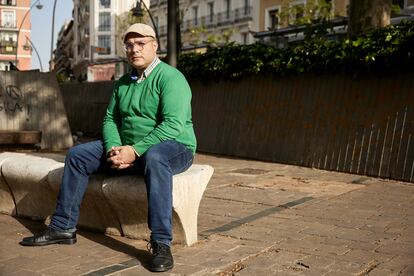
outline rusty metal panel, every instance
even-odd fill
[[[197,80],[189,80],[193,93],[193,121],[200,151],[318,168],[374,176],[388,177],[413,182],[414,174],[414,78],[412,72],[407,74],[379,76],[367,75],[352,76],[346,75],[302,75],[276,79],[256,77],[235,81],[211,82],[204,84]],[[100,131],[101,122],[111,91],[113,83],[102,84],[80,84],[71,87],[64,85],[63,91],[70,121],[77,121],[74,130],[89,130]]]

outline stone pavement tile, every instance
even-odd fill
[[[330,237],[325,237],[322,242],[323,244],[336,245],[343,245],[350,249],[358,249],[363,250],[372,251],[379,247],[379,242],[376,241],[372,242],[365,242],[359,241],[347,240]]]
[[[380,264],[379,263],[378,269],[382,269],[387,270],[394,272],[399,273],[406,269],[408,266],[413,265],[414,260],[412,257],[404,255],[399,255],[394,257],[390,260],[388,260]]]
[[[208,214],[221,216],[233,218],[239,218],[249,216],[258,213],[273,206],[252,203],[244,202],[214,197],[209,196],[205,196],[200,206],[200,215],[201,219],[203,214]]]
[[[21,274],[21,276],[25,276],[29,275],[34,276],[38,275],[40,276],[40,275],[44,276],[48,274],[46,274],[37,272],[29,270],[21,269],[18,270],[10,274],[7,275],[20,276]],[[1,273],[2,273],[1,269],[0,272]],[[2,275],[6,275],[7,274],[4,274]],[[63,275],[65,275],[64,273]]]
[[[375,250],[376,251],[370,251],[357,249],[353,249],[351,250],[350,250],[340,258],[341,260],[350,261],[358,260],[360,262],[369,263],[373,261],[375,261],[379,263],[385,262],[392,259],[395,255],[380,253]]]
[[[333,263],[327,267],[330,271],[327,275],[337,275],[334,273],[338,273],[338,275],[355,275],[365,270],[366,264],[355,261],[349,262],[351,261],[342,261],[341,259],[341,255],[340,257],[334,258],[334,263]],[[346,274],[341,274],[341,273],[345,273]]]
[[[326,270],[326,271],[330,270],[327,268],[329,267],[336,261],[332,258],[326,257],[327,256],[310,255],[306,255],[299,261],[303,264],[307,266],[311,269],[322,270]]]
[[[414,229],[410,229],[409,228],[410,232],[404,231],[400,233],[400,234],[395,240],[401,243],[405,243],[409,245],[413,248],[414,248]]]
[[[404,255],[412,257],[414,261],[414,247],[412,247],[412,243],[406,243],[396,242],[398,241],[386,244],[385,244],[379,247],[377,250],[378,253],[396,255]]]
[[[304,227],[305,228],[299,232],[308,235],[313,235],[321,237],[324,237],[331,236],[337,227],[337,226],[329,224],[327,224],[316,222],[303,222]]]
[[[414,265],[412,261],[408,266],[403,269],[399,275],[406,276],[410,276],[414,275]]]
[[[375,239],[372,232],[364,230],[347,228],[341,227],[339,227],[334,230],[330,236],[335,238],[347,240],[358,241],[367,242],[371,242],[375,240]]]
[[[307,236],[301,240],[297,240],[288,238],[276,245],[280,248],[292,252],[299,252],[311,255],[328,256],[332,256],[343,255],[350,250],[346,245],[338,245],[322,244],[323,238],[318,237],[314,236]]]
[[[265,250],[256,255],[250,257],[240,262],[235,262],[230,266],[226,267],[221,273],[229,272],[234,271],[240,271],[235,275],[249,275],[245,273],[254,272],[251,274],[264,275],[270,275],[277,271],[283,271],[287,272],[279,275],[287,275],[291,273],[296,273],[304,268],[297,264],[304,256],[304,254],[291,252],[282,252],[281,250],[273,249],[268,249],[270,250]],[[259,273],[263,272],[263,274]]]
[[[83,273],[88,272],[79,268],[75,268],[72,266],[59,263],[61,264],[57,264],[51,265],[49,269],[42,270],[41,272],[38,272],[42,275],[58,275],[62,276],[66,275],[70,276],[71,275],[80,275]]]
[[[224,187],[220,189],[213,189],[206,192],[206,196],[215,198],[226,199],[230,201],[235,201],[247,203],[261,204],[266,205],[272,206],[276,206],[287,203],[293,198],[297,199],[303,197],[307,196],[309,194],[298,192],[282,192],[278,190],[268,189],[263,189],[249,188],[237,186],[230,187]]]
[[[308,223],[305,223],[298,220],[284,219],[283,219],[270,215],[268,216],[260,217],[253,221],[248,223],[249,226],[254,227],[259,227],[268,228],[273,230],[272,232],[282,231],[286,231],[298,233],[302,233],[305,229],[309,227]]]
[[[22,269],[20,265],[25,263],[30,259],[23,256],[18,256],[18,257],[7,260],[7,262],[4,262],[0,263],[0,271],[1,275],[7,275]],[[32,270],[30,271],[36,271],[34,270],[30,269]]]
[[[401,274],[398,272],[392,271],[385,269],[373,269],[373,270],[369,272],[369,276],[397,276]]]
[[[325,274],[322,275],[325,276],[353,276],[357,275],[355,273],[351,273],[344,271],[330,271]]]
[[[126,269],[109,274],[107,275],[116,276],[141,276],[154,275],[157,273],[153,273],[141,266],[132,266],[134,267],[126,268]],[[163,275],[175,275],[171,272],[173,271],[171,271],[163,273]]]
[[[217,234],[224,232],[228,227],[237,226],[241,224],[235,223],[239,220],[236,218],[232,218],[220,216],[218,215],[203,214],[199,216],[198,235],[199,241],[201,241],[212,235]]]
[[[406,223],[400,220],[401,221],[395,222],[396,221],[391,222],[387,221],[389,223],[388,224],[384,232],[386,233],[393,234],[409,236],[412,236],[414,240],[414,235],[412,232],[414,229],[413,227],[408,227],[410,226]]]
[[[222,232],[221,235],[227,235],[233,237],[237,239],[258,241],[267,242],[271,244],[277,243],[289,237],[291,238],[298,239],[298,240],[303,239],[305,235],[297,232],[286,230],[269,228],[265,227],[261,227],[254,225],[245,224],[230,230]]]

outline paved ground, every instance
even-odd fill
[[[164,275],[388,275],[414,275],[414,184],[323,171],[300,167],[198,154],[195,162],[209,164],[215,168],[215,173],[204,195],[199,212],[199,242],[191,247],[173,245],[176,267]],[[77,245],[57,245],[35,248],[22,247],[17,244],[22,238],[44,227],[42,223],[0,215],[0,275],[152,275],[144,266],[149,256],[146,248],[147,241],[122,238],[85,231],[80,231]]]

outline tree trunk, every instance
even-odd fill
[[[348,28],[348,36],[353,37],[375,28],[383,27],[390,24],[390,18],[391,12],[392,0],[350,0],[350,10]]]

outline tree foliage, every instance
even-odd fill
[[[302,44],[282,49],[257,43],[250,45],[230,45],[222,47],[210,48],[203,54],[198,53],[184,54],[179,55],[178,67],[187,77],[205,80],[235,79],[252,75],[282,76],[307,72],[319,73],[328,72],[349,72],[353,74],[360,72],[379,72],[413,70],[414,60],[414,22],[410,21],[396,25],[374,30],[358,37],[341,41],[329,41],[318,37],[311,40],[306,40]]]

